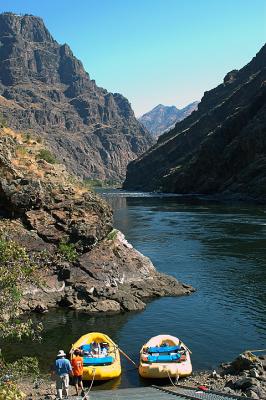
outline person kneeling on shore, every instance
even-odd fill
[[[65,358],[67,356],[66,355],[63,350],[60,350],[57,355],[57,358],[54,364],[53,369],[54,374],[55,372],[56,378],[56,383],[57,395],[59,399],[63,399],[63,390],[65,393],[67,398],[68,398],[69,378],[69,374],[72,374],[72,368],[69,360]]]
[[[75,349],[74,352],[75,357],[73,358],[71,362],[73,374],[74,383],[76,390],[77,397],[79,394],[79,385],[81,389],[81,395],[84,395],[84,389],[82,380],[83,370],[83,359],[80,355],[81,353],[79,349]]]

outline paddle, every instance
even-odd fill
[[[192,353],[192,352],[181,340],[179,343],[180,347],[182,345],[191,355]]]
[[[261,349],[259,350],[247,350],[245,351],[253,353],[256,352],[266,352],[266,349]]]
[[[117,346],[117,348],[120,352],[120,353],[126,357],[132,364],[133,362],[133,365],[137,368],[138,368],[137,364],[120,348]]]
[[[138,368],[137,364],[120,348],[118,348],[120,347],[116,344],[110,339],[110,340],[113,344],[115,348],[117,348],[122,355],[124,355],[124,358],[125,356],[128,360],[129,361],[137,368]]]

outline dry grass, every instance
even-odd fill
[[[31,163],[28,167],[28,171],[30,174],[31,175],[35,176],[42,179],[44,178],[44,171],[39,168],[38,167],[35,163]]]
[[[18,145],[16,149],[16,156],[21,159],[25,159],[29,158],[29,156],[28,149],[24,146],[22,145]]]
[[[20,109],[23,109],[23,107],[22,107],[15,102],[16,101],[9,100],[5,98],[2,96],[0,96],[0,105],[3,105],[4,107]]]
[[[26,133],[14,131],[9,128],[2,128],[0,131],[0,136],[9,136],[15,139],[17,146],[15,152],[15,157],[13,157],[11,161],[14,168],[22,172],[25,177],[33,178],[52,183],[54,183],[58,191],[58,186],[65,188],[72,188],[74,192],[74,196],[73,197],[77,199],[83,197],[84,194],[88,192],[88,189],[78,178],[67,173],[64,166],[60,164],[53,164],[37,159],[41,149],[45,149],[45,146],[34,133],[30,132]]]

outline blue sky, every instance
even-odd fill
[[[53,0],[0,0],[0,11],[12,11],[18,13],[28,13],[41,16],[55,39],[60,43],[68,43],[77,57],[83,62],[84,67],[97,84],[113,92],[120,92],[128,98],[135,112],[138,116],[160,103],[180,107],[184,106],[190,102],[200,99],[205,91],[217,86],[229,70],[241,68],[256,54],[265,42],[266,32],[266,0]]]

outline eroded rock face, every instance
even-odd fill
[[[112,240],[105,239],[91,250],[80,255],[74,263],[64,264],[61,259],[56,260],[52,276],[50,269],[44,280],[49,283],[48,287],[28,290],[24,299],[23,308],[38,311],[39,305],[49,307],[63,306],[67,308],[85,311],[89,313],[102,312],[134,311],[144,309],[146,305],[144,300],[164,296],[178,296],[191,294],[194,290],[191,286],[182,284],[175,279],[157,272],[149,259],[138,252],[133,248],[129,249],[121,240],[122,233],[119,233],[116,239]]]
[[[23,311],[30,310],[40,313],[45,312],[50,308],[59,306],[93,313],[100,312],[114,312],[140,310],[145,307],[145,299],[155,297],[172,295],[176,296],[190,294],[195,289],[179,282],[175,279],[157,272],[150,260],[132,247],[121,232],[113,230],[112,221],[112,211],[109,205],[93,192],[86,189],[81,182],[70,176],[62,165],[48,163],[38,159],[39,150],[41,145],[9,129],[0,129],[0,210],[7,213],[6,218],[0,218],[0,233],[10,240],[14,240],[27,249],[40,274],[40,285],[23,288],[24,295],[21,307]]]
[[[84,69],[82,63],[76,59],[68,45],[60,45],[51,36],[41,19],[30,15],[21,16],[10,13],[0,14],[0,109],[6,117],[10,127],[39,133],[49,144],[58,159],[66,165],[69,171],[86,178],[98,178],[104,180],[120,181],[124,178],[127,163],[135,158],[149,148],[154,141],[136,119],[127,99],[117,93],[112,94],[97,86],[95,82]]]
[[[235,70],[226,75],[223,83],[214,89],[205,93],[196,111],[183,121],[177,124],[174,129],[159,137],[158,143],[149,150],[137,160],[129,164],[124,189],[159,190],[166,192],[185,193],[218,194],[238,198],[266,201],[266,138],[265,134],[266,122],[266,46],[263,46],[256,56],[244,67],[240,71]]]

